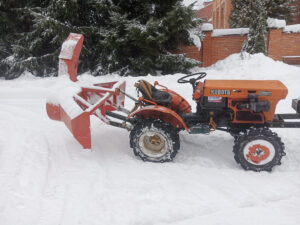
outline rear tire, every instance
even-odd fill
[[[136,124],[130,134],[130,144],[133,149],[135,155],[140,157],[143,161],[158,162],[168,162],[173,160],[177,153],[180,147],[179,137],[178,132],[174,129],[172,125],[166,123],[159,120],[142,120]]]
[[[271,171],[274,166],[281,164],[281,159],[285,154],[284,149],[284,145],[281,141],[277,134],[266,128],[259,128],[255,129],[251,129],[245,133],[239,136],[235,139],[235,143],[233,149],[235,161],[240,164],[246,170],[250,170],[258,172],[263,171]]]

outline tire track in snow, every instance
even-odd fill
[[[85,217],[85,210],[89,202],[93,200],[93,196],[92,193],[96,191],[95,186],[98,180],[102,181],[103,171],[95,160],[93,153],[87,150],[83,150],[77,142],[67,143],[62,139],[57,142],[57,134],[49,129],[47,135],[47,141],[50,154],[50,167],[48,175],[47,184],[42,197],[42,208],[38,225],[67,224],[79,224]]]
[[[1,209],[0,221],[4,221],[3,224],[33,224],[37,221],[30,215],[38,213],[39,207],[39,200],[45,179],[45,175],[47,168],[47,150],[42,133],[42,130],[33,123],[31,122],[33,117],[29,116],[29,118],[19,117],[15,116],[19,112],[13,111],[0,110],[0,116],[4,119],[0,122],[2,129],[1,131],[6,133],[0,136],[10,138],[1,141],[2,145],[0,160],[1,188]]]
[[[84,152],[81,148],[71,137],[64,140],[65,135],[70,135],[66,129],[57,130],[58,123],[54,123],[47,118],[42,117],[28,110],[20,109],[20,107],[6,105],[0,112],[1,119],[0,141],[0,215],[1,224],[6,225],[17,224],[24,225],[39,224],[43,225],[62,224],[72,224],[77,223],[81,219],[84,206],[84,201],[87,201],[90,190],[91,183],[99,174],[99,168],[93,160],[90,152]],[[67,143],[68,149],[65,142],[72,139],[72,143]],[[1,138],[2,137],[10,137],[9,140]],[[44,127],[48,127],[45,131]]]

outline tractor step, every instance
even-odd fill
[[[300,128],[300,100],[298,99],[293,99],[292,102],[292,108],[297,112],[295,113],[274,114],[274,118],[272,122],[267,124],[272,128]]]
[[[269,123],[268,125],[272,128],[300,128],[300,115],[296,113],[287,113],[285,114],[276,114],[275,113],[273,122]],[[287,120],[293,120],[292,122]]]
[[[293,99],[292,102],[292,107],[299,115],[300,113],[300,99]]]
[[[198,124],[200,125],[196,125],[189,128],[190,132],[188,133],[193,134],[206,134],[210,133],[210,126],[205,124]]]

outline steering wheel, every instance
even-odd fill
[[[205,78],[207,74],[204,72],[200,72],[198,73],[190,74],[180,78],[176,81],[179,83],[192,83],[190,84],[194,85],[196,81],[204,78],[204,76]],[[195,76],[198,75],[198,77],[189,79],[190,80],[187,80],[185,79],[193,76]]]

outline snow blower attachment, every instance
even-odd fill
[[[59,93],[55,93],[55,96],[48,100],[46,107],[48,116],[52,119],[64,122],[75,138],[84,148],[91,149],[90,115],[94,115],[99,118],[105,123],[113,125],[118,125],[106,118],[106,112],[117,110],[122,110],[124,103],[125,82],[112,82],[95,84],[88,86],[81,84],[77,79],[77,63],[83,43],[83,36],[79,34],[72,34],[72,32],[64,43],[63,43],[61,52],[59,58],[60,58],[59,67],[59,76],[68,75],[71,81],[77,81],[74,85],[76,87],[70,87],[66,88]]]
[[[46,107],[48,115],[51,119],[64,122],[75,138],[84,148],[91,149],[90,115],[94,115],[107,124],[122,126],[122,124],[116,124],[112,121],[111,121],[106,117],[106,113],[111,111],[123,109],[124,103],[124,94],[120,93],[125,91],[125,82],[112,82],[106,83],[94,84],[93,86],[89,87],[82,86],[79,92],[75,92],[71,95],[67,92],[63,91],[59,94],[67,99],[59,98],[59,103],[55,103],[48,101]]]
[[[288,91],[282,82],[274,80],[211,80],[199,81],[207,75],[203,72],[187,75],[179,79],[177,83],[191,83],[193,91],[193,99],[196,104],[196,112],[192,112],[190,104],[180,95],[157,82],[153,85],[143,80],[138,81],[135,85],[141,96],[137,99],[125,93],[125,82],[113,82],[87,85],[77,80],[77,64],[84,37],[78,34],[71,34],[63,44],[60,56],[59,71],[60,76],[67,74],[72,82],[47,101],[47,113],[51,119],[63,121],[76,139],[85,148],[91,148],[90,116],[94,115],[109,125],[125,128],[130,131],[130,145],[135,155],[145,161],[158,162],[167,162],[173,160],[180,147],[179,131],[185,130],[190,134],[208,134],[216,130],[228,132],[234,137],[233,155],[236,161],[244,170],[263,171],[271,171],[274,166],[281,164],[281,158],[285,155],[284,146],[280,137],[269,128],[300,128],[300,99],[294,99],[291,104],[296,113],[275,114],[277,103],[281,100],[286,98]],[[135,102],[135,106],[131,111],[124,109],[124,100],[125,96]],[[122,111],[126,116],[112,111]],[[110,119],[116,119],[123,122],[115,122]]]

